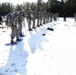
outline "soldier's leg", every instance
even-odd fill
[[[39,28],[39,17],[37,20],[37,25]]]
[[[52,17],[50,17],[50,22],[52,22]]]
[[[40,20],[40,25],[42,25],[42,17]]]
[[[45,18],[43,16],[43,24],[45,24]]]
[[[13,26],[11,28],[11,44],[14,43],[14,39],[16,35],[16,28],[17,27]]]
[[[28,23],[28,27],[29,31],[32,31],[31,26],[31,20],[29,18]]]
[[[17,27],[15,29],[15,34],[16,40],[17,42],[23,40],[19,38],[19,31]]]
[[[43,22],[45,25],[46,21],[46,17],[44,17],[44,22]]]
[[[47,17],[46,15],[45,22],[46,24],[47,22]]]
[[[66,21],[66,17],[64,17],[64,21]]]
[[[35,19],[33,19],[33,28],[35,29],[36,28],[35,25]]]
[[[22,32],[22,23],[21,21],[18,25],[18,27],[19,35],[22,36],[23,35]]]

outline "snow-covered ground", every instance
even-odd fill
[[[54,21],[46,24],[42,26],[38,27],[34,30],[32,31],[28,31],[27,28],[27,24],[26,22],[26,26],[23,30],[23,31],[26,36],[27,37],[23,37],[23,41],[17,43],[19,44],[16,45],[12,45],[6,46],[5,44],[10,42],[10,28],[6,29],[7,28],[1,29],[0,30],[0,75],[76,75],[76,23],[74,22],[74,18],[67,18],[67,21],[65,22],[64,23],[63,18],[59,18],[59,20],[58,21]],[[49,27],[54,29],[54,31],[48,30],[46,29]],[[45,34],[44,36],[41,34]]]

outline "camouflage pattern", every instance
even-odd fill
[[[28,28],[31,32],[32,28],[32,21],[33,17],[32,10],[30,10],[26,12],[27,14],[27,16]]]
[[[43,15],[43,24],[47,23],[45,22],[46,20],[46,12],[44,10]]]
[[[57,21],[57,17],[55,12],[53,16],[54,21]]]
[[[42,19],[43,17],[42,12],[40,12],[40,25],[42,25]]]
[[[50,13],[50,22],[54,21],[53,20],[53,13]]]
[[[49,21],[49,12],[46,12],[46,23],[50,22]]]
[[[22,12],[23,11],[19,11],[18,14],[18,20],[17,18],[18,22],[18,27],[17,27],[19,35],[22,36],[23,35],[22,30],[22,23],[24,19]]]
[[[6,24],[8,24],[8,23],[12,25],[10,25],[11,29],[11,43],[12,43],[14,38],[16,37],[16,39],[18,39],[18,35],[17,26],[17,14],[15,13],[11,14],[8,14],[7,17]]]
[[[12,31],[11,35],[11,39],[14,39],[16,36],[16,39],[20,38],[17,36],[19,35],[17,27],[18,27],[17,24],[18,15],[19,14],[15,13],[13,15],[13,26],[11,27]]]
[[[66,20],[66,13],[63,14],[64,20],[65,22]]]
[[[9,13],[6,18],[6,25],[7,27],[11,27],[12,25],[13,17],[12,19],[12,15],[13,14]]]
[[[37,12],[37,27],[41,26],[40,25],[40,12]]]
[[[56,13],[57,19],[58,21],[59,19],[59,13]]]
[[[34,30],[36,27],[35,23],[36,25],[35,20],[36,22],[36,15],[37,13],[35,9],[32,13],[33,15],[33,20],[32,18],[33,26]]]

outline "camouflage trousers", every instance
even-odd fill
[[[40,24],[40,19],[38,17],[37,22],[37,26],[41,25]]]
[[[47,23],[46,22],[45,16],[43,19],[43,24]]]
[[[16,40],[18,37],[18,31],[16,26],[11,26],[11,40],[13,40],[16,36]]]
[[[19,35],[22,35],[22,22],[19,22],[18,25],[18,27],[17,27]]]
[[[42,25],[42,18],[40,18],[40,25]]]
[[[35,19],[33,19],[33,27],[35,27]]]
[[[28,29],[31,29],[31,21],[32,20],[28,19]]]

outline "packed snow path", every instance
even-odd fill
[[[57,21],[54,21],[46,24],[42,26],[38,27],[34,30],[32,31],[28,31],[26,25],[26,30],[23,30],[23,31],[26,36],[27,37],[23,37],[23,41],[18,43],[17,45],[6,46],[5,44],[9,42],[10,42],[10,29],[0,29],[0,75],[76,75],[76,23],[75,23],[73,18],[67,18],[67,21],[65,22],[64,23],[63,18],[61,18]],[[46,29],[49,27],[54,29],[54,31],[48,30]],[[41,34],[45,34],[44,36]]]

